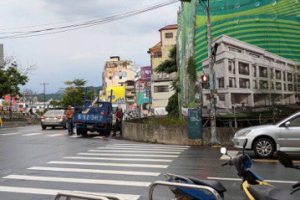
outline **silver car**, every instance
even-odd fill
[[[66,129],[67,127],[67,118],[65,114],[65,110],[48,110],[41,118],[41,125],[43,130],[44,130],[48,127],[52,127],[53,128],[58,127],[62,127]]]
[[[242,148],[245,139],[248,138],[248,143],[246,147],[247,150],[253,150],[258,157],[265,158],[271,157],[274,153],[274,152],[278,150],[289,153],[300,153],[300,112],[298,112],[289,117],[273,125],[269,125],[255,126],[239,130],[235,135],[233,139],[234,147]]]

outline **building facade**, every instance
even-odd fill
[[[290,60],[269,52],[264,49],[230,37],[225,35],[222,35],[213,42],[219,44],[215,64],[214,66],[216,87],[218,95],[217,100],[217,107],[226,108],[232,108],[232,106],[242,106],[242,105],[251,107],[266,106],[274,104],[294,104],[299,101],[300,63]],[[209,90],[204,90],[204,106],[209,106]],[[205,75],[209,75],[208,60],[205,60],[202,64],[204,68],[203,72]]]
[[[299,33],[300,29],[299,16],[300,10],[299,1],[291,0],[268,0],[264,1],[254,0],[210,0],[212,36],[214,40],[224,34],[231,37],[266,50],[266,51],[290,60],[296,61],[300,62],[300,56],[299,51],[300,45],[299,40],[300,38]],[[195,95],[192,90],[187,94],[186,92],[189,88],[186,82],[185,78],[187,74],[186,66],[188,66],[189,57],[193,57],[196,64],[196,70],[200,75],[203,71],[203,62],[208,58],[206,17],[206,13],[197,0],[191,0],[191,3],[182,3],[178,15],[178,41],[177,45],[179,62],[180,69],[179,69],[181,85],[181,100],[182,106],[189,105]]]
[[[175,47],[176,43],[177,33],[177,25],[169,25],[159,30],[160,34],[160,42],[153,47],[149,49],[148,53],[150,54],[151,62],[152,74],[151,95],[152,105],[152,109],[154,109],[154,113],[158,115],[163,115],[167,114],[165,110],[169,99],[175,92],[172,88],[172,81],[176,79],[177,73],[168,74],[160,73],[156,73],[155,70],[162,62],[170,58],[170,50]]]

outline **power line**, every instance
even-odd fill
[[[135,16],[148,12],[167,6],[175,3],[179,1],[180,0],[170,0],[168,1],[163,3],[157,4],[140,9],[129,11],[119,14],[117,14],[103,18],[90,20],[84,22],[71,24],[69,25],[52,27],[27,31],[4,32],[0,32],[0,34],[5,35],[1,37],[0,38],[1,39],[12,39],[23,38],[40,36],[45,35],[61,33],[90,27],[104,24],[116,21]]]

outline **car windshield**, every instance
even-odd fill
[[[46,112],[45,115],[48,116],[65,115],[64,114],[64,110],[50,110]]]

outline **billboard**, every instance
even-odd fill
[[[124,104],[125,102],[125,88],[124,86],[121,86],[117,87],[108,87],[106,90],[106,96],[108,101],[110,101],[111,89],[113,92],[112,99],[112,103]]]
[[[141,75],[141,78],[144,79],[151,79],[151,76],[152,70],[151,66],[147,66],[149,67],[141,67],[141,73],[140,71]]]

